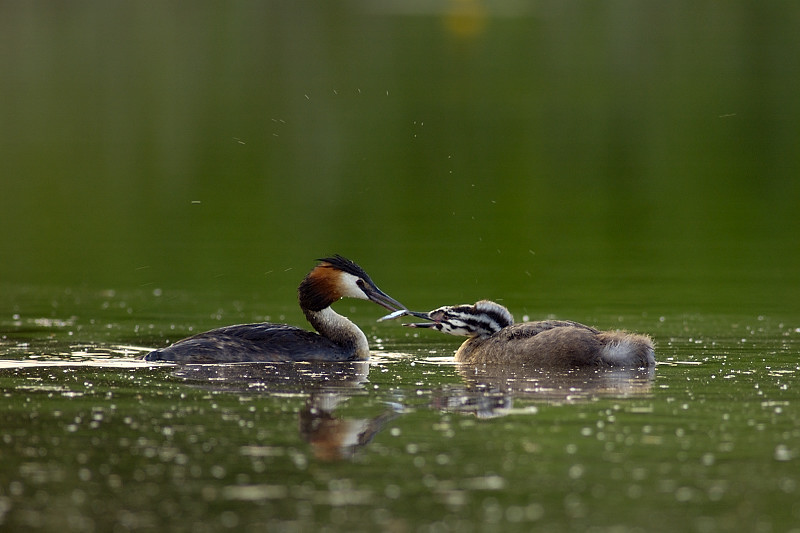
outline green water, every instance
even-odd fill
[[[112,3],[7,2],[0,5],[0,524],[9,530],[80,531],[217,530],[524,531],[796,531],[800,520],[800,409],[796,384],[800,366],[800,99],[800,9],[790,2],[585,2],[453,3]],[[374,355],[369,365],[330,367],[263,365],[185,367],[144,365],[135,356],[191,333],[229,324],[267,320],[303,325],[295,288],[318,256],[343,253],[361,264],[384,291],[417,310],[487,298],[504,302],[519,320],[553,317],[648,333],[656,340],[658,365],[653,373],[552,374],[530,369],[464,368],[450,361],[460,340],[375,320],[386,311],[366,302],[337,303],[369,336]]]

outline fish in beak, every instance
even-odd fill
[[[429,313],[416,312],[403,308],[382,317],[377,320],[380,321],[391,320],[403,316],[412,316],[430,321],[432,322],[418,323],[403,323],[402,325],[407,327],[422,328],[432,328],[435,324],[435,319],[430,317]]]

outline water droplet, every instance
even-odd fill
[[[774,459],[777,461],[788,461],[793,459],[794,455],[793,451],[789,447],[784,444],[780,444],[775,447],[774,453]]]

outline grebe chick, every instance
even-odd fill
[[[355,263],[339,255],[323,259],[304,279],[298,289],[299,304],[309,322],[319,334],[286,324],[260,323],[228,326],[198,334],[179,341],[165,348],[153,351],[142,358],[149,361],[172,361],[188,363],[239,362],[252,361],[347,361],[368,359],[370,353],[366,335],[352,322],[329,307],[341,298],[347,297],[369,300],[392,311],[406,309],[403,305],[381,291],[362,268]]]
[[[482,300],[473,305],[444,306],[425,313],[411,312],[405,313],[431,321],[425,323],[403,324],[410,327],[429,328],[453,335],[470,337],[456,350],[455,359],[459,362],[480,364],[487,363],[527,363],[543,367],[649,367],[655,365],[654,349],[652,341],[648,336],[620,331],[603,331],[572,321],[550,320],[520,323],[514,323],[513,315],[503,306],[492,301]]]

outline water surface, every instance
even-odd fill
[[[659,366],[653,370],[547,372],[531,368],[498,368],[453,364],[451,341],[404,336],[405,330],[385,325],[373,326],[373,344],[381,346],[367,364],[148,365],[134,358],[145,351],[133,345],[72,344],[65,337],[4,341],[5,360],[0,371],[3,399],[2,522],[14,528],[87,530],[176,528],[198,530],[304,530],[308,528],[418,530],[546,529],[551,530],[679,528],[698,531],[739,529],[788,530],[798,521],[797,494],[800,412],[796,390],[798,330],[757,318],[712,339],[679,335],[687,329],[709,329],[701,320],[689,317],[657,334]]]

